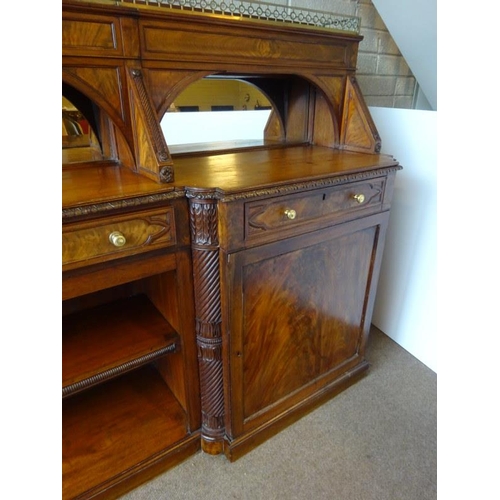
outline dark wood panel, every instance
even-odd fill
[[[229,259],[229,272],[224,275],[224,281],[233,285],[224,297],[230,296],[232,302],[228,311],[231,333],[227,346],[230,358],[228,367],[232,387],[229,402],[232,418],[230,435],[233,439],[283,415],[302,401],[328,385],[334,384],[336,379],[364,362],[364,338],[369,304],[374,292],[379,264],[379,228],[387,225],[387,212],[300,236],[237,253]]]
[[[175,253],[161,254],[162,253],[153,253],[147,254],[147,258],[143,255],[126,258],[118,262],[111,263],[102,263],[88,268],[84,268],[63,272],[62,289],[62,299],[65,300],[113,287],[161,273],[170,271],[176,269],[176,257]]]
[[[369,229],[260,261],[244,267],[244,313],[243,370],[244,418],[248,418],[292,393],[325,372],[331,370],[355,356],[360,339],[364,301],[367,290],[368,275],[376,228]]]
[[[303,417],[308,413],[355,383],[366,374],[369,366],[365,360],[350,369],[345,370],[342,374],[316,390],[311,392],[298,400],[298,402],[284,411],[274,418],[263,419],[259,425],[244,433],[234,438],[226,437],[224,451],[227,457],[231,461],[235,461],[273,436],[291,424]]]
[[[144,295],[138,295],[79,312],[63,318],[62,331],[62,347],[63,363],[62,367],[63,387],[63,394],[71,394],[137,367],[175,349],[178,336],[174,329]]]
[[[93,488],[99,490],[100,483],[113,482],[120,474],[124,480],[128,475],[136,472],[131,468],[153,457],[159,458],[187,437],[187,427],[185,413],[162,380],[150,366],[132,372],[112,381],[64,400],[62,421],[63,425],[62,445],[63,457],[63,499],[73,498]]]

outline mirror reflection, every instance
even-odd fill
[[[62,95],[62,160],[63,164],[102,159],[102,152],[96,136],[85,116],[76,107],[70,100]]]
[[[263,92],[250,83],[241,80],[231,79],[205,78],[191,85],[176,98],[162,118],[161,125],[166,141],[172,153],[190,150],[203,150],[227,147],[235,148],[263,144],[265,130],[272,111],[272,104]]]
[[[233,78],[216,78],[210,77],[195,82],[178,95],[163,116],[160,123],[168,148],[172,154],[178,153],[230,149],[259,146],[273,138],[273,132],[277,126],[276,116],[270,99],[258,88],[249,82]],[[65,93],[63,86],[62,107],[62,164],[69,166],[79,163],[100,161],[111,158],[112,151],[104,153],[98,135],[92,125],[98,126],[98,117],[95,106],[90,100],[67,85]]]

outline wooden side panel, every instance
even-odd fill
[[[143,78],[141,70],[137,69],[131,69],[129,73],[131,109],[131,119],[134,124],[134,139],[139,172],[148,177],[154,180],[162,182],[173,182],[173,163],[165,140],[161,129],[156,111],[146,88]]]
[[[348,77],[346,86],[342,125],[341,140],[344,149],[355,151],[361,151],[371,153],[378,153],[381,149],[381,140],[358,85],[354,77]]]
[[[177,269],[166,275],[155,275],[147,280],[146,292],[157,308],[180,335],[181,349],[177,352],[157,361],[157,368],[171,390],[188,414],[188,423],[191,431],[201,427],[199,381],[196,350],[193,291],[192,284],[192,269],[188,250],[177,253]]]
[[[339,141],[338,134],[338,130],[332,110],[328,102],[321,92],[316,92],[314,110],[313,144],[330,147],[336,147]]]
[[[343,102],[342,97],[344,93],[345,83],[345,76],[320,76],[318,77],[313,77],[312,80],[320,90],[316,92],[316,97],[314,118],[313,143],[319,145],[330,147],[338,147],[340,139],[340,127]]]
[[[341,76],[336,75],[334,76],[319,76],[312,79],[324,93],[326,99],[332,107],[335,120],[339,123],[342,115],[343,99],[346,77],[341,75]]]
[[[294,80],[288,93],[288,106],[285,113],[285,128],[287,141],[293,142],[308,141],[310,134],[310,119],[309,121],[311,107],[310,102],[310,85],[304,80]]]

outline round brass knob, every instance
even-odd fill
[[[362,204],[365,200],[365,196],[362,194],[356,194],[352,197],[360,204]]]
[[[292,209],[286,209],[284,213],[288,219],[292,220],[296,218],[296,211]]]
[[[121,247],[125,245],[126,241],[125,237],[121,232],[117,231],[113,231],[109,236],[109,240],[113,245],[117,247]]]

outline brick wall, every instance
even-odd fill
[[[357,14],[361,19],[361,28],[360,33],[364,38],[359,47],[357,76],[359,84],[368,105],[371,106],[401,108],[413,108],[416,89],[416,80],[378,13],[371,0],[357,0]]]
[[[360,43],[358,59],[358,81],[368,106],[403,108],[413,108],[417,89],[416,80],[378,13],[371,0],[280,0],[280,4],[287,4],[293,7],[300,7],[327,11],[347,15],[355,15],[361,17],[361,27],[360,34],[364,36],[364,40]]]

